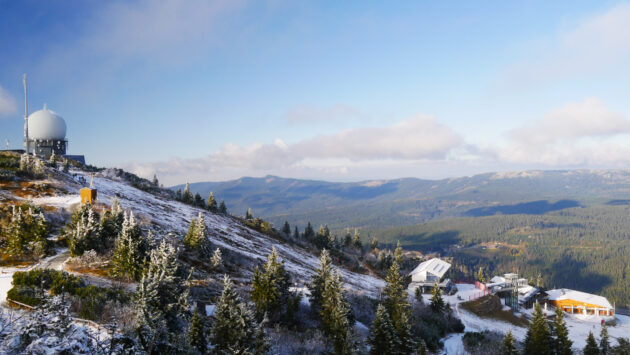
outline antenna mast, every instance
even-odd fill
[[[29,145],[28,124],[28,113],[27,92],[27,76],[25,73],[23,76],[24,94],[24,98],[25,112],[24,116],[25,122],[24,130],[25,138],[25,142],[26,154],[29,154]]]

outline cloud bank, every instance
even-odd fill
[[[350,179],[359,171],[362,177],[372,170],[373,178],[410,176],[439,177],[441,168],[444,174],[463,174],[466,169],[478,172],[489,167],[508,166],[527,168],[553,168],[628,167],[630,163],[630,145],[619,139],[630,135],[630,120],[609,109],[598,98],[588,98],[580,102],[571,102],[557,108],[523,126],[504,133],[508,143],[484,148],[468,143],[466,139],[431,116],[419,115],[386,127],[367,127],[341,131],[335,134],[315,137],[289,144],[278,138],[271,144],[255,143],[245,146],[228,143],[216,152],[197,159],[175,158],[162,162],[128,164],[126,168],[142,176],[149,177],[155,173],[168,185],[187,181],[214,181],[270,174],[298,177],[318,176],[333,179]]]

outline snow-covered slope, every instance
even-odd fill
[[[191,219],[201,212],[204,216],[212,243],[220,247],[235,252],[250,260],[264,260],[271,251],[272,245],[276,247],[289,272],[293,274],[295,283],[303,284],[310,278],[319,263],[318,258],[306,250],[292,245],[288,245],[246,227],[233,218],[217,215],[201,209],[151,194],[135,188],[120,178],[111,169],[94,175],[94,186],[98,191],[98,202],[109,204],[114,197],[118,198],[123,208],[132,210],[140,221],[163,233],[171,231],[184,235]],[[73,179],[60,179],[49,182],[71,192],[70,194],[35,198],[31,202],[37,205],[69,208],[81,202],[78,193],[82,186],[81,181],[90,181],[90,177],[85,172],[73,171]],[[343,280],[350,291],[375,296],[384,285],[383,281],[372,276],[355,273],[341,268]],[[243,270],[242,276],[248,278],[252,270]]]

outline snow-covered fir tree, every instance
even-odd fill
[[[547,320],[542,311],[540,304],[536,303],[533,316],[530,320],[530,324],[526,336],[524,344],[524,352],[527,354],[534,354],[549,355],[553,354],[553,341]],[[594,347],[597,347],[596,343]]]
[[[370,344],[370,355],[380,355],[392,353],[396,349],[399,347],[398,341],[389,315],[383,304],[379,304],[372,325],[368,339],[368,343]]]
[[[213,270],[217,270],[221,268],[223,264],[222,254],[220,248],[216,248],[211,258],[210,263]]]
[[[142,276],[142,272],[144,268],[144,260],[147,252],[148,244],[135,220],[134,213],[130,211],[128,215],[126,211],[123,216],[123,221],[121,230],[115,244],[115,249],[112,258],[112,273],[116,276],[128,276],[138,281]]]
[[[386,280],[386,284],[384,292],[383,304],[391,318],[392,325],[393,325],[399,346],[395,354],[411,354],[415,347],[415,343],[411,334],[411,323],[410,305],[407,299],[407,292],[404,286],[404,279],[400,272],[398,263],[394,261],[389,270]]]
[[[208,255],[209,249],[209,243],[206,234],[207,229],[204,217],[202,213],[203,212],[199,212],[198,217],[191,220],[188,231],[184,239],[184,244],[187,250],[192,251],[198,251],[202,255]]]
[[[136,303],[137,315],[137,322],[136,326],[138,337],[144,349],[148,352],[153,349],[168,349],[173,346],[169,342],[175,335],[180,334],[184,328],[189,311],[187,290],[183,283],[176,249],[169,243],[162,241],[159,246],[151,251],[148,265],[139,286]]]
[[[252,286],[251,299],[255,306],[256,314],[258,319],[262,319],[266,314],[272,322],[278,321],[283,314],[284,309],[288,303],[289,296],[290,276],[284,267],[284,263],[279,260],[276,248],[273,246],[271,252],[262,268],[258,267],[255,269],[252,281]]]
[[[354,324],[350,317],[351,312],[350,307],[343,293],[343,285],[341,281],[340,273],[338,270],[332,277],[325,282],[322,307],[320,313],[322,324],[322,329],[332,342],[334,349],[334,353],[341,355],[350,354],[354,352],[354,346],[352,336],[352,328]]]
[[[583,350],[583,355],[600,355],[600,350],[598,346],[592,331],[589,331],[589,334],[587,338],[586,344]]]
[[[320,260],[320,265],[318,269],[316,269],[315,273],[310,282],[309,289],[311,294],[309,299],[312,312],[319,315],[323,299],[323,294],[326,281],[332,278],[332,271],[333,273],[332,262],[328,250],[324,249],[321,253]]]
[[[441,291],[438,284],[436,282],[433,287],[431,292],[432,296],[430,302],[430,306],[433,311],[437,313],[442,312],[445,308],[445,303],[441,295]]]
[[[192,349],[196,349],[199,353],[204,354],[207,352],[207,340],[205,334],[204,326],[202,318],[199,313],[195,310],[192,317],[188,331],[187,336],[189,345]]]
[[[210,191],[209,196],[207,202],[207,208],[212,212],[218,212],[218,209],[217,202],[212,191],[211,193]]]
[[[253,314],[242,301],[234,289],[233,283],[227,275],[224,277],[223,291],[219,300],[216,306],[215,319],[211,331],[211,343],[215,351],[221,354],[246,354],[259,355],[266,354],[269,349],[269,344],[264,331],[264,319],[262,323],[257,323]]]
[[[221,200],[218,210],[220,211],[218,212],[225,215],[226,213],[227,215],[227,208],[224,200]]]
[[[564,320],[564,312],[560,308],[556,308],[556,317],[551,325],[551,330],[553,338],[554,352],[555,355],[570,355],[573,353],[572,348],[573,342],[569,339],[569,335],[566,323]]]
[[[184,190],[182,194],[181,200],[186,203],[190,204],[194,203],[194,197],[189,187],[189,183],[186,183]]]

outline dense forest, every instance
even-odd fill
[[[602,294],[626,309],[630,304],[630,218],[630,208],[624,200],[619,202],[601,206],[571,208],[540,215],[517,214],[447,219],[410,226],[391,228],[370,233],[382,242],[394,244],[398,239],[406,249],[427,252],[439,252],[453,257],[455,265],[452,278],[472,278],[482,267],[487,276],[509,272],[517,272],[527,278],[534,279],[540,275],[546,288],[562,287]]]

